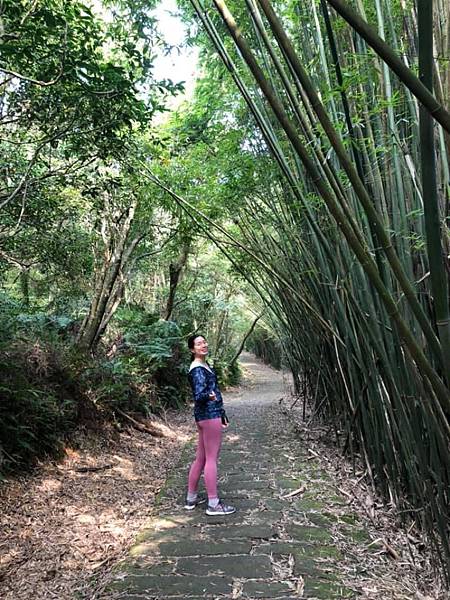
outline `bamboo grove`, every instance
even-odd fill
[[[279,170],[261,185],[261,192],[242,196],[234,223],[237,233],[204,221],[200,211],[173,192],[169,192],[205,232],[214,231],[213,239],[233,261],[230,244],[250,256],[257,269],[238,266],[269,307],[279,327],[288,364],[293,371],[298,393],[306,392],[313,402],[313,413],[332,422],[343,450],[362,457],[370,480],[398,510],[400,514],[429,536],[445,573],[450,565],[449,521],[450,411],[449,229],[446,219],[450,198],[449,152],[450,142],[449,86],[450,30],[448,0],[426,1],[390,0],[309,0],[290,4],[265,0],[234,0],[229,6],[222,0],[207,3],[191,0],[192,10],[235,83],[259,133],[254,145],[262,156],[269,151]]]

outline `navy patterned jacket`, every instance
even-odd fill
[[[194,403],[194,416],[196,421],[199,421],[208,419],[221,418],[224,413],[222,396],[219,387],[216,374],[214,369],[205,367],[194,363],[191,366],[188,377],[192,388]],[[212,390],[216,395],[216,399],[212,400],[209,395]]]

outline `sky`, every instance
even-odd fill
[[[187,97],[189,98],[193,90],[195,79],[198,75],[197,70],[197,61],[198,51],[194,48],[181,48],[175,49],[167,56],[163,56],[161,52],[155,60],[153,72],[155,79],[163,79],[168,78],[176,83],[181,81],[185,81],[186,95],[179,95],[175,100],[175,104],[178,104]],[[159,22],[159,29],[166,40],[171,45],[180,45],[184,43],[185,35],[185,29],[183,24],[179,18],[170,14],[176,12],[177,8],[175,0],[162,0],[160,4],[154,13]]]
[[[195,81],[198,76],[198,49],[183,47],[186,35],[186,29],[180,18],[174,15],[178,10],[175,0],[162,0],[153,12],[159,23],[158,28],[168,44],[180,48],[174,48],[169,55],[165,55],[159,50],[153,64],[154,80],[171,79],[174,83],[185,82],[185,93],[171,99],[168,104],[170,108],[175,109],[183,100],[191,98],[194,88]],[[92,6],[98,15],[107,21],[113,17],[101,0],[91,0]]]

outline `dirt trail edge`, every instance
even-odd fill
[[[147,528],[141,533],[127,560],[115,569],[112,581],[100,597],[105,599],[148,600],[179,598],[192,599],[283,599],[314,598],[330,600],[340,598],[426,598],[414,591],[406,578],[393,590],[389,585],[392,569],[382,547],[372,541],[358,514],[349,505],[349,499],[337,490],[337,485],[295,434],[277,406],[286,389],[282,375],[257,361],[249,354],[242,359],[248,375],[245,385],[239,392],[225,395],[225,403],[232,424],[224,437],[219,469],[219,492],[225,501],[236,506],[237,513],[224,517],[207,517],[202,506],[189,513],[183,509],[187,469],[193,455],[193,443],[189,444],[160,496],[159,506]],[[371,554],[373,569],[368,573],[367,564],[358,557]],[[397,582],[402,579],[402,566],[397,562]]]

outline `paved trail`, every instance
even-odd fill
[[[195,452],[191,443],[185,450],[182,461],[175,470],[162,495],[158,514],[141,535],[128,560],[117,572],[115,582],[105,597],[127,600],[186,598],[191,600],[229,598],[294,600],[300,597],[325,599],[357,597],[341,582],[340,554],[332,542],[331,527],[333,534],[365,539],[365,531],[356,525],[354,516],[338,519],[326,511],[330,505],[346,505],[328,483],[327,478],[290,432],[279,433],[279,427],[273,427],[274,420],[278,418],[277,401],[283,394],[283,383],[281,375],[247,355],[242,362],[251,372],[250,381],[239,394],[226,394],[225,401],[232,425],[224,438],[219,470],[219,492],[226,502],[237,506],[237,513],[226,517],[207,517],[202,506],[188,514],[183,509],[187,468]],[[306,493],[286,497],[290,492],[298,490],[307,479],[308,484]]]

